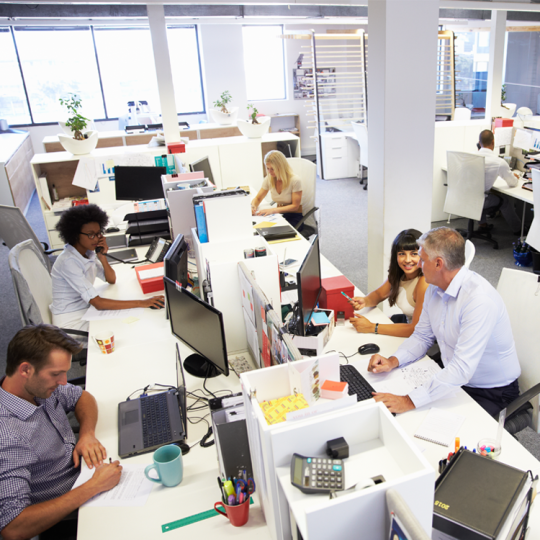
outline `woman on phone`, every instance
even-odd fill
[[[116,283],[116,275],[114,269],[110,266],[106,256],[108,248],[103,232],[108,222],[108,215],[95,204],[72,207],[63,212],[56,226],[61,238],[66,242],[64,250],[58,257],[51,271],[53,300],[50,307],[53,318],[53,324],[59,327],[82,330],[88,330],[88,322],[81,319],[90,305],[99,310],[116,310],[140,307],[163,308],[164,296],[157,296],[147,299],[122,301],[100,297],[93,285],[96,277],[110,284]]]
[[[359,333],[373,333],[401,337],[408,337],[412,334],[421,314],[425,292],[428,286],[423,276],[419,263],[418,247],[417,240],[421,235],[419,231],[412,229],[407,229],[398,234],[392,245],[388,278],[380,287],[365,297],[354,297],[350,301],[356,311],[368,307],[374,307],[388,298],[390,306],[396,305],[402,310],[407,322],[402,322],[394,324],[376,324],[369,321],[366,317],[357,314],[349,320]]]

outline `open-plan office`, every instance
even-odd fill
[[[370,1],[370,52],[374,59],[369,84],[372,89],[369,114],[370,132],[370,180],[367,210],[370,225],[368,250],[358,256],[358,265],[369,266],[368,291],[377,286],[385,275],[391,240],[399,230],[407,227],[428,230],[431,222],[446,219],[442,209],[445,194],[443,164],[447,150],[473,151],[479,131],[490,126],[487,120],[437,123],[433,132],[433,114],[427,104],[433,103],[433,74],[423,68],[436,56],[423,44],[436,41],[439,3],[426,0],[424,13],[418,13],[418,2],[404,1],[400,4]],[[147,312],[144,319],[145,331],[137,334],[136,328],[114,322],[119,338],[116,361],[114,365],[91,344],[87,381],[89,389],[96,394],[102,414],[98,434],[116,454],[116,404],[135,388],[155,377],[171,384],[174,380],[173,340],[162,312]],[[155,490],[146,506],[133,519],[134,509],[88,508],[81,512],[79,538],[125,535],[133,538],[158,536],[164,524],[208,510],[216,499],[215,475],[214,450],[196,447],[185,458],[185,481],[173,490],[179,494],[177,501],[164,489]],[[213,20],[199,28],[204,64],[207,104],[228,87],[242,109],[247,102],[242,61],[223,62],[223,58],[241,57],[242,41],[241,26]],[[475,446],[480,431],[495,431],[496,424],[466,396],[461,394],[441,402],[441,407],[468,417],[461,436],[464,445]],[[304,155],[316,154],[303,102],[290,98],[283,102],[254,103],[266,115],[283,112],[300,114],[300,149]],[[520,468],[529,468],[538,474],[540,465],[517,442],[505,433],[503,461]],[[501,48],[489,53],[490,71],[486,116],[494,112],[502,79]],[[263,515],[256,495],[256,503],[247,527],[233,532],[248,537],[255,534],[274,539],[271,526],[267,528],[270,510]],[[373,341],[338,327],[329,348],[349,353],[364,342]],[[232,533],[216,517],[192,525],[192,534],[213,537]],[[427,412],[426,408],[398,416],[397,424],[408,435],[412,435]],[[390,42],[386,52],[381,41],[409,24],[419,30],[409,42]],[[58,128],[50,126],[29,127],[35,152],[41,153],[42,138],[55,135]],[[426,461],[434,470],[442,456],[440,447],[426,442],[420,462]],[[112,294],[126,298],[136,290],[137,284],[132,271]],[[285,43],[286,69],[290,72],[302,49],[293,40]],[[239,388],[238,378],[233,374],[227,379],[221,377],[208,383],[211,390]],[[157,371],[150,370],[145,357],[161,354],[172,360]],[[405,67],[418,73],[419,80],[413,89],[404,87]],[[396,340],[379,336],[377,340],[384,355],[396,349]],[[493,42],[500,41],[501,18],[494,18],[490,35]],[[533,507],[530,539],[538,529],[538,509]],[[123,381],[121,386],[108,387],[102,380],[112,380],[111,371]],[[129,380],[122,375],[132,369],[133,356],[137,357],[137,374]],[[268,482],[276,489],[281,489],[280,471],[271,471],[277,475]],[[324,261],[325,277],[340,273],[331,264]],[[117,129],[116,121],[98,122],[98,129]],[[396,13],[381,14],[378,4],[386,4],[396,9]],[[184,538],[189,529],[180,528],[166,534]],[[309,25],[287,23],[286,30],[308,29]],[[189,442],[195,442],[204,431],[194,428]],[[374,321],[386,322],[383,313],[373,312]],[[99,321],[91,331],[96,332],[106,324]],[[289,72],[287,96],[293,95]],[[350,238],[351,251],[355,252],[355,238]],[[285,516],[278,512],[276,520],[284,520]],[[118,528],[111,535],[111,522]],[[36,157],[35,166],[45,159]],[[284,524],[284,531],[290,530],[290,524]],[[360,360],[356,365],[365,369]],[[335,27],[345,27],[336,21]],[[279,248],[278,258],[284,254]],[[187,119],[194,124],[199,120]]]

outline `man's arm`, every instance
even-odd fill
[[[97,423],[98,413],[97,401],[88,391],[84,391],[78,401],[74,411],[76,417],[80,425],[79,440],[74,449],[73,454],[74,466],[79,467],[80,457],[82,456],[90,469],[94,466],[101,465],[107,456],[106,450],[101,444],[95,436],[95,428]]]
[[[503,178],[510,188],[514,187],[518,185],[518,177],[513,173],[512,173],[508,164],[504,159],[500,158],[502,162],[499,167],[499,176]]]
[[[110,464],[104,464],[96,468],[94,475],[90,480],[79,487],[55,499],[27,507],[0,532],[5,540],[24,540],[33,537],[50,528],[90,499],[101,492],[109,490],[118,484],[120,480],[122,468],[117,460]]]

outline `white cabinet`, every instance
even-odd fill
[[[323,179],[328,180],[351,177],[356,177],[358,170],[358,146],[355,140],[347,137],[345,132],[338,132],[334,133],[327,133],[321,134],[322,155],[322,159],[318,159],[318,173]],[[322,160],[322,176],[321,174],[320,165]]]

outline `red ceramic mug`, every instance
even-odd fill
[[[245,525],[248,521],[249,515],[250,498],[248,497],[244,503],[237,505],[229,505],[225,504],[221,501],[215,503],[214,508],[217,512],[224,516],[228,518],[233,526],[238,527]],[[217,507],[222,506],[225,510],[225,513]]]

